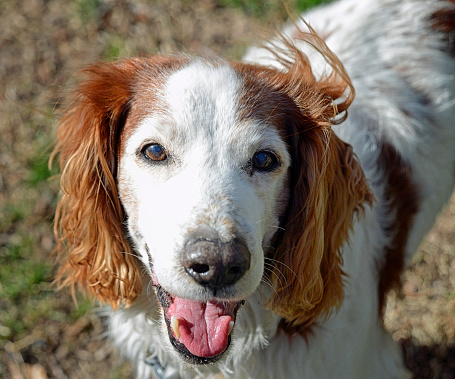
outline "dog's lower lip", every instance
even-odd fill
[[[155,284],[156,292],[162,308],[170,342],[174,347],[188,363],[200,365],[205,364],[212,363],[220,359],[228,348],[231,342],[231,335],[233,330],[238,309],[244,304],[244,300],[220,303],[216,301],[200,302],[182,299],[173,296],[158,284]],[[193,319],[185,320],[185,307],[188,303],[189,307],[200,306],[203,310],[204,316],[198,316]],[[203,334],[206,337],[201,340],[206,341],[210,348],[202,343],[194,342],[195,338],[195,334],[188,335],[189,330],[197,335]],[[211,313],[215,312],[215,325],[212,329],[208,326]],[[174,316],[174,312],[179,312],[183,312],[183,316],[178,315],[178,318]],[[205,312],[210,315],[205,320]],[[209,341],[213,341],[211,345]]]

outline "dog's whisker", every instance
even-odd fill
[[[284,288],[286,286],[283,286],[283,281],[278,274],[274,268],[270,268],[266,266],[264,267],[264,271],[268,272],[272,275],[276,277],[277,280],[280,287],[280,288]],[[287,285],[286,277],[283,274],[282,276],[284,280],[284,284]],[[269,278],[271,284],[273,283]],[[281,273],[280,271],[277,272]]]
[[[261,279],[261,282],[265,284],[267,286],[271,288],[276,295],[278,295],[278,293],[275,287],[272,283],[269,278],[264,277],[264,278]]]
[[[280,286],[284,287],[288,285],[288,279],[286,275],[275,265],[270,263],[268,263],[263,266],[276,277],[280,284]],[[285,286],[283,286],[283,281],[285,285]]]
[[[144,276],[149,275],[149,270],[145,267],[144,267],[141,272],[141,275]]]
[[[284,263],[279,260],[274,259],[269,257],[265,257],[265,261],[270,261],[269,264],[274,266],[280,272],[281,272],[279,268],[278,267],[279,265],[282,266],[291,272],[296,278],[300,283],[300,278],[296,272],[288,265]],[[283,274],[282,272],[283,277],[287,277]]]
[[[143,258],[139,255],[134,253],[123,251],[122,250],[121,254],[129,255],[134,257],[138,259],[139,260],[140,260]]]
[[[155,292],[153,284],[150,282],[149,282],[146,288],[146,292],[148,300],[151,302],[155,302],[156,300]]]

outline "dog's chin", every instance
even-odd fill
[[[155,284],[157,296],[161,305],[165,322],[167,326],[168,335],[171,343],[176,350],[186,362],[195,365],[200,365],[209,364],[215,362],[221,358],[229,347],[231,342],[231,333],[235,323],[237,312],[244,301],[222,301],[211,300],[206,302],[202,302],[180,298],[172,295],[163,288],[159,284]]]

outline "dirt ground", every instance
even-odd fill
[[[87,64],[101,59],[110,60],[120,56],[165,53],[184,51],[208,56],[219,54],[232,58],[240,58],[246,41],[253,40],[263,27],[277,29],[287,15],[279,0],[246,1],[224,0],[137,0],[1,0],[0,5],[0,365],[0,378],[126,378],[131,376],[131,366],[120,360],[115,351],[102,341],[103,323],[95,314],[90,303],[81,298],[77,307],[68,292],[55,290],[51,280],[54,274],[52,252],[55,243],[52,233],[52,220],[58,189],[58,178],[47,170],[47,160],[52,147],[56,123],[65,94],[72,88],[75,73]],[[402,346],[407,365],[416,378],[455,378],[455,368],[455,267],[455,196],[453,198],[418,251],[411,267],[404,273],[402,290],[389,296],[385,321],[386,327]]]

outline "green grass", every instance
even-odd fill
[[[102,1],[100,0],[77,0],[75,1],[76,11],[80,19],[83,23],[85,23],[96,17],[102,5]]]
[[[0,243],[0,348],[6,340],[18,340],[30,333],[38,321],[44,318],[51,318],[55,308],[55,290],[52,286],[54,271],[52,264],[47,258],[48,253],[39,245],[43,236],[50,238],[52,231],[51,223],[52,217],[49,210],[45,209],[37,212],[38,201],[49,201],[54,204],[56,197],[56,190],[51,188],[49,178],[57,173],[55,165],[50,171],[48,167],[50,135],[45,133],[34,133],[34,141],[37,146],[24,161],[25,170],[21,174],[22,182],[8,198],[1,203],[0,231],[5,237]]]
[[[16,200],[18,201],[12,201],[4,205],[3,209],[0,210],[2,216],[0,219],[0,230],[5,231],[11,226],[16,223],[21,221],[24,219],[27,212],[27,206],[22,201]]]
[[[35,187],[41,183],[46,182],[50,178],[58,173],[58,169],[55,161],[53,165],[49,170],[49,153],[45,153],[39,152],[29,161],[29,167],[30,165],[29,174],[27,179],[27,183],[33,187]]]
[[[40,320],[48,319],[66,323],[73,322],[83,316],[92,309],[93,303],[86,299],[78,300],[77,304],[72,306],[70,310],[58,310],[58,302],[55,292],[58,288],[52,283],[55,273],[51,262],[34,255],[34,249],[37,243],[32,237],[22,236],[8,245],[0,247],[0,324],[1,328],[0,339],[0,348],[4,340],[18,340],[30,333]]]
[[[239,8],[244,12],[260,19],[265,19],[278,13],[282,14],[286,17],[286,8],[285,3],[291,12],[301,12],[322,3],[330,2],[332,0],[286,0],[282,1],[272,0],[219,0],[220,4],[224,6]]]
[[[37,243],[32,236],[17,234],[10,239],[9,244],[0,247],[0,294],[10,300],[13,301],[19,298],[32,295],[33,291],[33,286],[42,282],[50,280],[50,270],[47,263],[34,256],[34,248]]]
[[[8,270],[0,269],[0,279],[3,284],[2,296],[3,295],[12,300],[16,300],[21,297],[31,296],[34,292],[34,285],[41,283],[47,278],[49,278],[49,269],[45,263],[30,261],[24,260],[26,261],[16,261],[9,265]]]
[[[270,11],[276,7],[277,3],[273,1],[267,0],[220,0],[221,4],[225,6],[228,6],[242,9],[245,13],[250,14],[256,17],[263,17],[267,15]]]
[[[327,3],[331,2],[331,0],[294,0],[295,5],[295,9],[301,12],[302,12],[316,6],[320,4]]]
[[[103,52],[102,51],[102,56],[103,60],[110,60],[124,56],[128,55],[129,51],[127,50],[126,41],[122,36],[116,35],[109,36],[109,37]]]
[[[42,311],[37,307],[31,307],[27,305],[34,299],[37,301],[42,298],[43,292],[43,288],[48,288],[52,279],[51,270],[48,264],[33,255],[34,249],[36,242],[32,237],[26,236],[16,235],[14,239],[7,245],[0,247],[0,302],[2,310],[0,312],[0,325],[8,330],[7,337],[20,338],[24,332],[33,326],[35,321],[42,315]]]
[[[94,302],[87,298],[82,298],[82,301],[81,299],[77,299],[76,305],[75,307],[70,314],[70,319],[74,321],[80,318],[86,314],[94,307]]]

